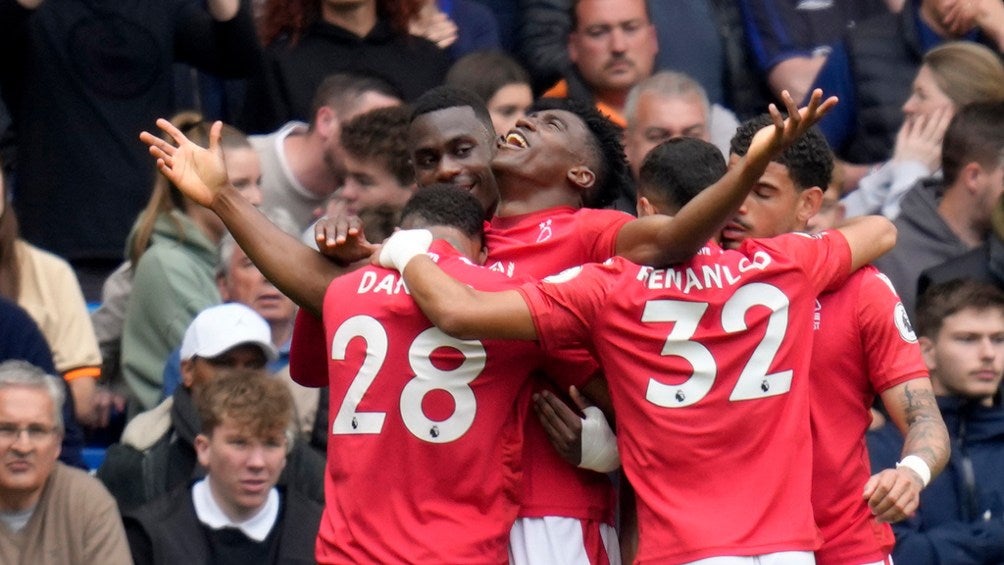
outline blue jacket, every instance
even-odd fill
[[[947,468],[921,493],[920,508],[914,517],[893,526],[896,538],[893,556],[894,562],[914,565],[941,564],[959,565],[1004,563],[1004,406],[982,407],[956,397],[938,397],[938,403],[951,438],[952,453]],[[896,465],[904,440],[894,425],[888,425],[867,435],[873,470]]]

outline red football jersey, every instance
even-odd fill
[[[508,534],[517,512],[524,421],[529,404],[529,375],[542,356],[536,343],[509,341],[462,341],[446,336],[428,321],[407,293],[399,274],[391,270],[368,267],[334,280],[326,293],[323,320],[329,347],[330,423],[325,491],[326,503],[317,542],[317,559],[323,563],[508,563]],[[482,291],[511,288],[514,281],[474,265],[459,256],[447,243],[437,241],[432,249],[444,271]]]
[[[635,218],[620,211],[558,207],[524,215],[493,218],[486,233],[489,256],[485,264],[487,268],[513,276],[528,276],[539,279],[579,264],[604,261],[614,255],[620,227]],[[578,468],[561,459],[549,441],[543,427],[535,416],[531,415],[526,421],[524,476],[520,517],[558,516],[612,522],[615,495],[607,475]],[[580,347],[571,347],[551,354],[568,363],[578,362],[583,367],[573,373],[548,371],[548,379],[536,379],[537,390],[547,388],[572,405],[567,393],[569,385],[580,385],[593,375],[591,356]]]
[[[734,252],[710,245],[692,260],[672,269],[651,269],[616,258],[603,265],[587,265],[520,288],[532,312],[541,342],[547,351],[569,340],[590,342],[606,374],[618,420],[618,441],[623,467],[637,493],[639,530],[638,562],[685,562],[720,555],[755,555],[783,551],[810,551],[819,546],[820,536],[813,520],[810,498],[812,457],[807,376],[813,335],[812,318],[816,294],[843,280],[849,272],[850,248],[838,231],[816,236],[792,234],[769,240],[749,240]]]
[[[817,523],[825,542],[816,553],[817,564],[832,564],[878,562],[887,557],[895,541],[890,526],[876,521],[861,493],[871,473],[865,437],[871,418],[869,410],[876,395],[908,380],[927,377],[928,373],[904,308],[890,281],[875,268],[870,266],[857,271],[838,289],[820,296],[815,315],[815,338],[811,366],[811,416],[814,452],[812,501]]]

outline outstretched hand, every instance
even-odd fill
[[[157,169],[189,198],[204,207],[210,207],[214,199],[229,183],[220,142],[222,122],[217,121],[210,127],[209,148],[203,148],[189,139],[177,128],[167,120],[161,118],[156,121],[157,126],[162,130],[174,141],[174,145],[156,136],[145,131],[140,134],[140,140],[148,145],[150,154],[157,159]]]
[[[770,104],[768,111],[773,121],[773,125],[766,126],[757,132],[751,141],[747,155],[754,157],[770,158],[787,148],[816,123],[837,104],[838,100],[834,95],[823,101],[823,94],[821,89],[816,89],[812,92],[808,105],[799,109],[787,90],[782,92],[782,99],[786,107],[788,117],[784,118],[775,104]]]

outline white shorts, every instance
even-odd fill
[[[788,551],[786,552],[778,552],[754,556],[721,556],[702,559],[691,562],[685,565],[815,565],[814,553],[810,551]]]
[[[619,543],[615,529],[606,523],[595,521],[585,521],[572,518],[551,516],[540,518],[518,518],[511,529],[509,547],[509,560],[511,565],[621,565]]]

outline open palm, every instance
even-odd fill
[[[822,97],[823,93],[820,89],[816,89],[812,94],[807,106],[799,109],[786,90],[781,94],[786,106],[788,117],[784,119],[774,104],[770,104],[769,111],[774,123],[763,128],[757,132],[751,141],[748,153],[758,155],[768,155],[781,152],[792,144],[811,127],[819,121],[838,101],[836,97],[830,97],[824,101]]]
[[[166,177],[189,198],[202,206],[209,207],[217,194],[229,184],[222,153],[219,142],[223,123],[218,121],[213,124],[210,131],[209,148],[203,148],[190,140],[170,122],[164,119],[158,119],[156,124],[174,141],[175,145],[145,131],[140,134],[140,139],[148,145],[151,155],[157,159],[157,166],[161,173]]]

